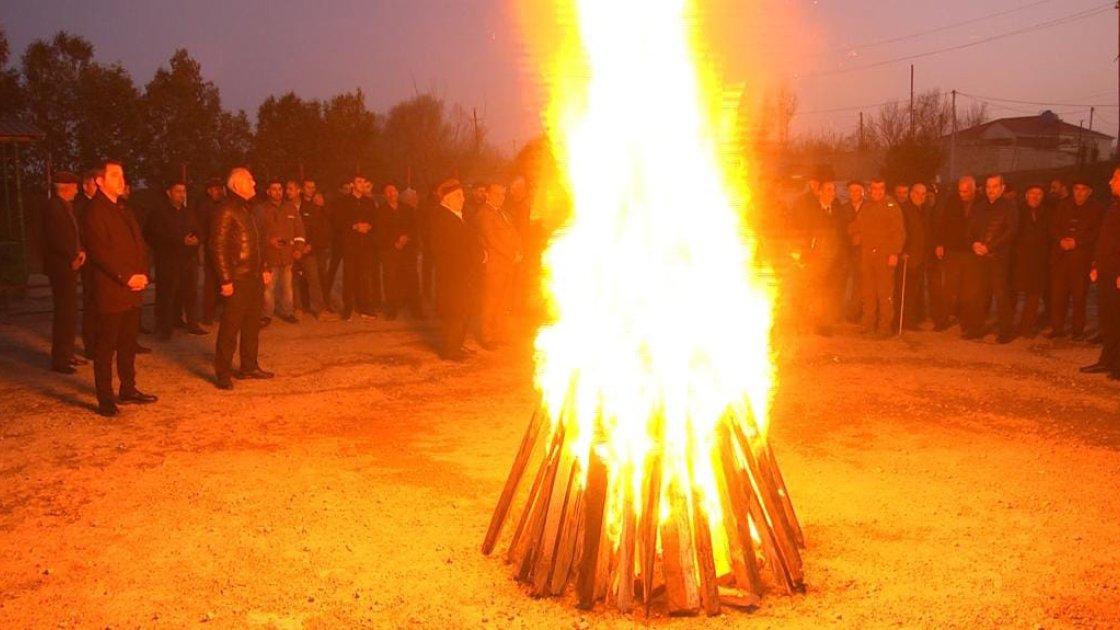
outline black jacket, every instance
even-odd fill
[[[176,266],[182,263],[196,263],[197,257],[198,245],[189,246],[184,243],[188,235],[200,236],[201,230],[194,212],[186,206],[177,210],[167,201],[149,215],[146,227],[146,231],[155,256],[157,267]]]
[[[339,199],[334,209],[336,228],[342,237],[342,243],[344,248],[356,251],[374,247],[376,224],[376,208],[373,200],[365,197],[355,198],[352,194]],[[375,228],[364,234],[353,229],[354,224],[365,222]]]
[[[217,274],[219,284],[228,284],[234,281],[254,278],[267,270],[262,252],[261,233],[248,202],[235,194],[231,194],[219,203],[212,221],[209,243],[211,263]]]
[[[1098,282],[1106,282],[1114,285],[1120,274],[1120,200],[1114,198],[1105,212],[1096,244],[1094,264],[1098,271]]]
[[[1009,201],[1000,197],[993,203],[985,199],[980,202],[984,207],[987,223],[982,242],[987,246],[990,257],[1005,259],[1009,256],[1017,231],[1019,215],[1014,205]]]
[[[987,205],[986,200],[978,198],[973,200],[966,216],[963,203],[957,195],[947,201],[938,214],[935,223],[934,245],[944,247],[947,252],[972,253],[972,244],[978,242],[983,242],[988,232],[988,218],[985,210]]]
[[[925,207],[918,207],[908,200],[900,204],[903,216],[906,235],[905,243],[902,252],[910,258],[908,263],[911,267],[924,264],[928,261],[933,249],[932,243],[931,224]]]
[[[44,239],[44,271],[49,275],[69,273],[76,273],[71,267],[71,263],[78,255],[82,248],[76,215],[72,204],[65,201],[56,195],[51,198],[46,208],[43,219]]]
[[[1033,291],[1044,290],[1046,283],[1046,275],[1051,243],[1050,228],[1051,211],[1045,203],[1033,211],[1024,203],[1020,208],[1018,227],[1014,248],[1014,262],[1013,281],[1016,291]]]
[[[124,312],[142,306],[141,293],[132,291],[127,284],[132,275],[148,275],[149,265],[141,229],[133,213],[119,203],[113,203],[100,190],[87,206],[82,216],[81,227],[89,262],[92,266],[93,294],[95,306],[100,313]]]
[[[475,232],[466,222],[446,207],[440,206],[433,211],[431,226],[431,245],[437,281],[436,304],[437,311],[441,317],[467,317],[473,309],[476,283],[481,271],[483,256],[482,248]]]
[[[407,251],[412,251],[417,244],[416,223],[415,211],[405,203],[399,203],[397,209],[393,210],[386,202],[377,206],[375,212],[375,236],[379,250],[383,252],[393,250],[397,239],[403,235],[408,236],[409,242],[405,249]]]

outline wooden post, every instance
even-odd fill
[[[482,553],[487,556],[492,552],[505,521],[509,508],[525,470],[531,454],[537,442],[541,424],[540,418],[547,412],[539,409],[533,415],[529,423],[500,497],[491,519],[487,533],[482,546]]]
[[[590,450],[587,487],[584,495],[586,505],[584,535],[581,560],[577,578],[578,607],[586,610],[591,608],[597,598],[597,582],[604,559],[599,548],[605,541],[605,512],[608,484],[608,468],[593,446]]]
[[[669,611],[671,615],[697,615],[700,607],[700,593],[696,578],[697,573],[691,525],[689,519],[688,502],[678,480],[674,479],[669,483],[668,494],[670,509],[669,517],[660,527],[662,547],[662,561]]]

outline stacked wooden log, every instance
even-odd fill
[[[719,614],[724,607],[753,610],[766,590],[774,587],[790,594],[804,590],[800,549],[804,549],[804,538],[777,462],[765,435],[751,418],[728,414],[719,421],[710,462],[688,462],[688,466],[712,465],[717,485],[720,522],[713,522],[708,507],[717,497],[706,497],[698,484],[682,484],[679,477],[666,475],[664,441],[650,450],[639,471],[612,468],[604,459],[603,436],[598,436],[579,454],[562,418],[553,423],[542,410],[531,419],[492,518],[481,550],[488,555],[494,551],[507,520],[514,524],[505,558],[516,578],[536,597],[565,595],[571,587],[579,608],[589,609],[605,601],[626,614],[641,606],[647,616],[654,610],[674,615]],[[537,464],[527,491],[518,489],[532,462]],[[715,539],[725,559],[723,572],[717,570]],[[510,510],[516,498],[523,506],[515,516]]]

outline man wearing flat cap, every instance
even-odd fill
[[[86,254],[81,239],[73,204],[78,192],[79,178],[73,173],[63,171],[55,174],[53,184],[54,190],[44,216],[44,270],[51,284],[53,306],[52,331],[51,369],[57,373],[72,374],[77,366],[87,365],[88,361],[77,358],[74,354],[78,320],[78,296],[77,291],[79,270],[86,264]]]
[[[1092,262],[1095,243],[1099,233],[1104,213],[1104,206],[1092,198],[1093,190],[1091,183],[1085,178],[1079,177],[1074,180],[1071,196],[1058,204],[1051,223],[1051,237],[1054,242],[1051,259],[1051,318],[1052,330],[1048,337],[1057,339],[1066,335],[1066,313],[1072,301],[1071,331],[1074,340],[1084,340],[1089,281],[1088,277]]]
[[[478,276],[485,259],[485,255],[474,230],[469,227],[463,215],[465,197],[462,185],[457,179],[447,179],[436,188],[440,205],[433,213],[430,227],[436,277],[436,311],[442,323],[441,357],[445,360],[462,361],[470,354],[463,348],[471,317],[475,310]]]

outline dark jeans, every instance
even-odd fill
[[[198,268],[194,255],[183,259],[157,262],[156,275],[156,331],[165,334],[169,334],[177,321],[184,317],[189,326],[197,323],[196,313],[198,282]]]
[[[864,330],[869,332],[876,331],[882,335],[891,332],[894,313],[894,289],[896,268],[888,265],[888,255],[867,251],[861,255],[860,270],[860,284],[862,308],[861,321]]]
[[[967,335],[979,335],[983,333],[988,313],[990,309],[991,295],[990,283],[992,275],[990,259],[978,256],[973,253],[963,254],[961,261],[962,267],[961,281],[959,288],[960,293],[961,327],[963,333]]]
[[[216,310],[220,294],[220,288],[218,284],[217,274],[213,267],[208,255],[207,255],[202,266],[203,272],[202,313],[201,319],[208,324],[213,322],[216,314]]]
[[[235,349],[240,349],[240,367],[242,371],[251,371],[259,367],[258,358],[260,323],[260,314],[263,298],[263,284],[260,278],[233,280],[233,295],[223,298],[224,303],[217,337],[215,359],[215,374],[219,381],[228,380],[232,374],[232,360]]]
[[[1072,316],[1071,329],[1074,334],[1083,333],[1085,328],[1089,281],[1089,274],[1091,267],[1091,255],[1085,250],[1078,249],[1073,251],[1056,253],[1051,259],[1051,321],[1054,333],[1064,333],[1067,310],[1072,300]]]
[[[91,265],[88,261],[81,269],[80,274],[82,286],[82,303],[81,334],[84,352],[87,358],[93,359],[97,349],[97,333],[98,313],[94,303],[93,272]]]
[[[121,395],[125,395],[135,392],[135,358],[140,319],[140,308],[133,308],[126,311],[113,313],[99,313],[97,321],[97,347],[94,357],[94,370],[96,394],[99,404],[106,405],[114,402],[112,371],[113,360],[115,355]]]
[[[380,293],[379,263],[376,250],[371,243],[363,246],[348,246],[345,252],[343,275],[343,313],[348,314],[355,310],[364,313],[373,313],[379,301]]]
[[[297,295],[296,305],[306,311],[318,315],[325,307],[325,293],[321,284],[322,278],[320,271],[320,264],[317,257],[313,252],[302,256],[298,261],[293,264],[293,280]]]
[[[1120,374],[1120,289],[1116,289],[1116,278],[1112,273],[1106,274],[1102,273],[1098,280],[1099,321],[1104,343],[1098,362],[1110,368],[1113,373]]]
[[[66,367],[75,354],[75,339],[78,323],[78,272],[53,273],[49,275],[53,305],[51,361],[52,367]]]
[[[1016,303],[1011,283],[1011,259],[1007,256],[981,258],[981,263],[985,276],[983,283],[984,292],[979,306],[981,311],[978,315],[982,326],[985,322],[990,311],[992,297],[995,297],[997,316],[997,334],[1004,337],[1011,337],[1014,331],[1014,318]]]
[[[441,355],[445,358],[454,354],[462,348],[466,338],[470,322],[470,318],[465,316],[444,316],[441,321],[441,338],[442,342]]]

